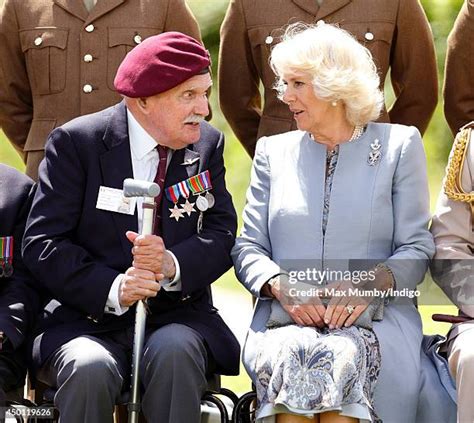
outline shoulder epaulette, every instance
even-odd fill
[[[444,191],[448,198],[454,201],[466,202],[470,205],[471,211],[472,230],[474,231],[474,192],[465,192],[462,185],[462,180],[463,168],[466,162],[466,157],[470,141],[471,143],[471,132],[474,127],[474,121],[469,124],[464,126],[457,135],[454,141],[453,147],[449,159],[446,171],[446,177],[444,183]]]

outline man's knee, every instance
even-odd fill
[[[116,386],[121,384],[122,378],[117,367],[117,362],[111,353],[105,347],[98,343],[84,338],[79,338],[67,344],[67,348],[62,357],[58,370],[58,385],[62,385],[66,381],[74,381],[84,387],[93,385],[98,387],[104,385],[114,384]]]
[[[149,353],[166,357],[176,357],[180,356],[184,357],[188,355],[205,355],[206,351],[202,337],[195,330],[184,325],[176,324],[170,324],[159,329],[151,335],[147,343],[145,354],[149,354]]]
[[[201,335],[194,330],[184,325],[176,324],[170,324],[155,331],[148,339],[144,353],[144,361],[147,363],[164,364],[168,366],[175,365],[183,368],[190,364],[202,368],[204,371],[207,363],[207,352]]]

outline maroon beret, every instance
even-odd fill
[[[210,55],[200,42],[189,36],[179,32],[166,32],[161,34],[147,38],[127,54],[119,67],[115,77],[114,84],[117,92],[125,96],[134,98],[143,97],[149,97],[166,91],[180,84],[193,76],[203,73],[207,70],[210,64]]]

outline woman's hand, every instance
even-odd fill
[[[331,329],[351,326],[365,310],[371,301],[371,298],[361,295],[350,295],[352,291],[355,287],[353,283],[349,281],[340,281],[338,282],[331,283],[326,286],[326,292],[330,290],[334,290],[335,294],[328,303],[324,317],[324,322]]]
[[[326,309],[319,297],[315,296],[305,298],[305,303],[301,303],[301,299],[294,297],[289,294],[289,285],[284,277],[276,276],[278,277],[273,278],[270,287],[270,292],[280,303],[284,309],[298,325],[305,326],[315,326],[321,328],[325,326],[323,319]]]
[[[384,292],[394,287],[394,282],[393,275],[386,265],[380,264],[373,269],[374,278],[361,284],[357,284],[350,281],[340,281],[328,284],[325,288],[325,293],[334,289],[335,292],[327,306],[324,318],[324,323],[331,329],[351,326],[365,310],[375,297],[374,291]]]

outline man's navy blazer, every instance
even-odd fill
[[[96,209],[98,193],[101,186],[122,189],[124,179],[133,177],[126,108],[123,103],[93,114],[80,117],[56,129],[50,134],[46,147],[45,157],[39,169],[39,183],[27,225],[23,246],[23,254],[25,261],[40,282],[51,294],[52,300],[45,308],[33,347],[33,365],[40,366],[51,353],[64,343],[78,336],[130,327],[134,324],[135,306],[120,317],[103,313],[111,285],[118,274],[125,272],[132,264],[131,244],[125,236],[127,230],[137,231],[137,215],[128,215]],[[161,290],[158,296],[149,300],[151,312],[147,320],[147,327],[158,327],[171,323],[179,323],[192,327],[203,336],[217,364],[217,373],[238,375],[240,346],[213,306],[209,286],[231,266],[230,251],[234,243],[237,221],[231,198],[225,186],[223,155],[224,141],[223,134],[206,123],[201,123],[201,140],[187,148],[175,151],[168,167],[165,183],[167,187],[206,170],[210,170],[215,206],[204,213],[202,233],[197,233],[198,212],[177,221],[168,217],[173,204],[164,195],[162,206],[162,234],[166,247],[174,253],[180,265],[182,288],[179,298]]]
[[[4,332],[14,349],[18,348],[24,341],[35,320],[35,315],[38,311],[40,306],[40,298],[35,289],[32,276],[24,265],[21,256],[21,242],[29,209],[31,203],[34,187],[33,182],[29,177],[6,165],[0,164],[0,237],[12,236],[14,245],[13,258],[13,274],[9,277],[0,277],[0,330]]]

